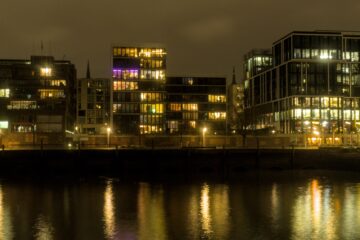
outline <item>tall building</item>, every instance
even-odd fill
[[[31,141],[34,142],[39,134],[46,142],[48,138],[45,134],[56,133],[58,139],[62,139],[66,130],[73,129],[75,118],[76,103],[75,92],[75,87],[76,71],[75,67],[70,61],[56,60],[50,56],[32,56],[27,60],[0,60],[0,127],[4,132],[21,134],[26,133],[32,133],[33,137]]]
[[[112,124],[113,132],[117,134],[157,134],[164,133],[165,125],[165,90],[166,68],[166,51],[162,48],[124,47],[113,47],[112,66],[111,101],[112,117]]]
[[[360,124],[359,106],[360,102],[360,32],[320,31],[312,32],[292,32],[273,43],[272,52],[273,62],[271,68],[251,75],[246,75],[244,86],[245,92],[245,114],[249,129],[268,131],[277,131],[283,133],[299,133],[315,135],[330,133],[349,133],[353,131],[357,131]]]
[[[226,94],[226,78],[220,77],[168,77],[166,82],[167,102],[167,132],[170,134],[199,134],[205,127],[208,134],[226,134],[226,113],[227,109]]]

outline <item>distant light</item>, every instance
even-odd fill
[[[329,124],[328,123],[327,121],[323,121],[322,124],[323,127],[325,127]]]
[[[68,143],[68,148],[71,148],[72,146],[72,144],[70,143]]]
[[[109,126],[107,129],[107,133],[110,133],[111,132],[111,128]]]
[[[277,132],[274,130],[272,130],[271,133],[274,134]]]
[[[309,125],[311,123],[308,121],[304,121],[305,126],[306,125]]]

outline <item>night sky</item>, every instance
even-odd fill
[[[111,44],[128,45],[163,43],[168,52],[168,75],[217,75],[231,76],[232,66],[237,66],[238,79],[244,53],[253,48],[268,48],[275,41],[293,30],[360,30],[360,1],[352,0],[248,0],[119,0],[1,0],[0,7],[0,58],[28,58],[32,54],[40,54],[40,45],[43,40],[44,54],[51,54],[60,59],[66,58],[76,64],[79,78],[85,75],[86,63],[89,58],[93,77],[109,77],[111,53],[110,48]]]

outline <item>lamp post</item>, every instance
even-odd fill
[[[110,146],[110,138],[111,128],[109,127],[107,127],[106,131],[107,129],[107,144],[109,148]]]
[[[203,147],[205,147],[205,135],[207,131],[207,129],[205,126],[202,130],[202,136],[203,140],[202,138]]]

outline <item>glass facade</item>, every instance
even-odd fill
[[[163,133],[165,128],[165,89],[166,67],[166,51],[162,48],[121,47],[113,47],[112,104],[112,116],[114,133],[119,134],[156,134]]]
[[[246,125],[248,129],[258,130],[262,129],[275,130],[282,133],[302,133],[306,134],[325,133],[349,133],[356,130],[360,124],[359,113],[360,87],[360,63],[359,59],[360,49],[360,35],[356,33],[330,32],[294,32],[274,43],[272,50],[273,58],[273,66],[253,76],[245,74],[244,88]]]

